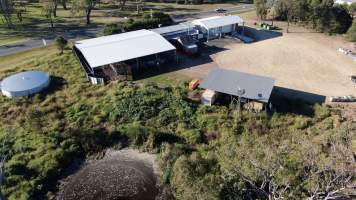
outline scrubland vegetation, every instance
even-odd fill
[[[161,179],[164,190],[179,199],[276,199],[282,197],[289,199],[299,199],[309,197],[316,199],[327,197],[348,196],[354,186],[355,176],[355,162],[354,158],[356,125],[340,117],[337,112],[326,106],[305,104],[297,101],[287,101],[293,112],[277,112],[272,115],[248,113],[238,113],[230,106],[202,106],[187,99],[187,85],[180,83],[180,78],[174,74],[164,75],[153,84],[146,80],[137,81],[133,83],[113,83],[103,86],[89,85],[79,65],[71,53],[65,51],[62,55],[52,54],[31,60],[15,68],[2,70],[0,74],[1,78],[22,70],[38,69],[48,71],[52,76],[52,84],[47,91],[34,97],[11,99],[0,97],[0,110],[1,120],[0,137],[3,144],[1,155],[7,155],[4,184],[1,189],[4,195],[11,200],[50,198],[54,196],[58,182],[64,171],[75,159],[94,154],[108,147],[129,145],[142,150],[157,153],[159,163],[163,172]],[[163,84],[165,75],[170,81],[170,85]]]

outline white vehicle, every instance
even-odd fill
[[[346,96],[331,96],[329,100],[331,101],[329,102],[355,102],[356,100],[356,98],[354,96],[350,95]]]

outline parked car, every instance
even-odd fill
[[[330,98],[330,102],[355,102],[356,100],[356,98],[354,96],[350,95],[346,96],[331,96]]]
[[[227,10],[222,8],[218,8],[214,10],[219,13],[223,13],[227,11]]]
[[[355,83],[356,83],[356,75],[352,76],[351,77],[351,81]]]

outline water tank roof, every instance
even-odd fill
[[[48,73],[41,71],[25,71],[27,72],[23,72],[12,75],[4,79],[1,83],[1,90],[7,97],[9,93],[11,97],[12,96],[24,96],[36,93],[43,89],[43,88],[48,86],[50,77]]]

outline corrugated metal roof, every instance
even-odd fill
[[[274,85],[274,79],[267,77],[259,76],[251,74],[230,70],[218,68],[211,71],[206,79],[205,78],[199,87],[201,88],[213,90],[219,92],[236,96],[239,96],[238,91],[243,91],[240,96],[244,98],[255,100],[262,102],[268,102]]]
[[[1,83],[1,89],[8,92],[13,92],[26,91],[34,89],[43,86],[41,85],[46,85],[50,78],[49,74],[45,72],[41,71],[27,71],[25,72],[21,72],[10,76],[4,79]]]
[[[172,45],[160,35],[154,32],[147,30],[139,30],[125,33],[107,36],[100,37],[92,39],[84,40],[76,42],[75,45],[82,53],[92,68],[98,67],[109,64],[128,60],[145,56],[168,51],[175,50],[175,47]]]
[[[237,16],[232,16],[232,15],[230,16],[216,16],[207,18],[199,19],[193,21],[194,24],[199,24],[207,28],[208,29],[215,28],[228,25],[235,24],[243,24],[243,19]]]
[[[194,29],[194,25],[189,23],[182,23],[180,24],[174,25],[162,27],[154,29],[151,29],[151,31],[153,31],[159,34],[164,34],[176,32],[181,31],[193,30]]]

